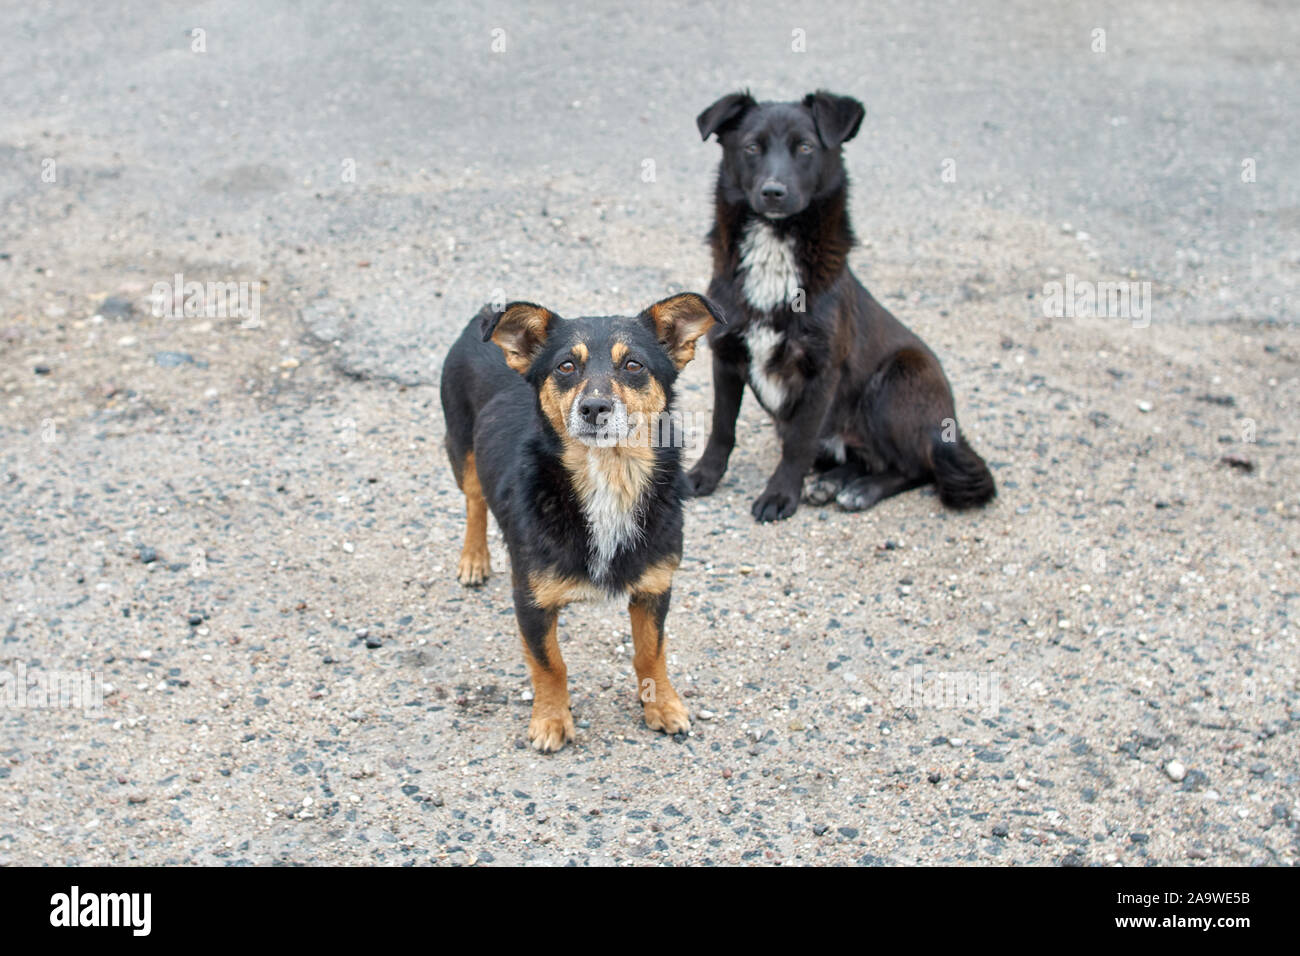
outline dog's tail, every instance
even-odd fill
[[[933,465],[939,498],[945,506],[956,509],[964,509],[984,505],[997,495],[994,479],[984,460],[969,444],[958,430],[954,440],[946,439],[943,433],[936,433],[933,446]]]

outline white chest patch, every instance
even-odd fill
[[[801,288],[801,280],[792,237],[781,237],[770,224],[754,221],[748,226],[740,243],[740,268],[744,273],[742,287],[745,298],[752,307],[760,311],[768,312],[793,301]]]
[[[768,374],[767,367],[774,353],[783,343],[783,334],[763,323],[753,323],[746,330],[745,339],[750,356],[749,382],[764,408],[774,415],[785,404],[786,390],[782,381]]]
[[[620,548],[641,536],[639,502],[629,494],[629,490],[636,487],[636,477],[631,472],[640,470],[640,463],[625,459],[614,449],[591,448],[586,456],[586,480],[583,484],[580,498],[591,536],[588,570],[592,578],[599,578],[607,572],[611,561]]]

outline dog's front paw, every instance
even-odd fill
[[[794,514],[798,506],[798,492],[783,491],[768,491],[755,500],[751,510],[754,517],[757,521],[766,523],[785,519]]]
[[[687,485],[691,495],[695,497],[703,497],[712,494],[716,489],[726,468],[716,466],[702,460],[695,465],[686,475]]]
[[[690,726],[687,709],[680,699],[675,697],[666,700],[646,702],[644,706],[644,714],[646,725],[653,730],[661,730],[670,735],[689,730]]]
[[[557,712],[552,710],[540,713],[535,710],[531,719],[528,733],[529,741],[536,750],[543,753],[550,753],[558,751],[568,742],[575,738],[575,724],[567,707],[563,712]]]
[[[478,552],[462,552],[459,562],[457,576],[458,581],[464,586],[474,587],[481,586],[490,576],[490,564],[488,551]]]

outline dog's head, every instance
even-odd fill
[[[728,202],[746,202],[753,211],[774,220],[800,214],[812,200],[838,189],[844,181],[841,147],[857,133],[866,111],[858,100],[821,91],[806,95],[801,102],[756,102],[748,92],[728,94],[698,115],[697,125],[704,140],[716,133],[724,151],[720,183]]]
[[[694,357],[696,341],[716,323],[726,324],[716,307],[701,295],[685,293],[655,303],[637,316],[563,319],[548,309],[528,302],[515,302],[485,314],[482,323],[483,338],[500,346],[509,365],[528,380],[537,392],[541,410],[558,435],[595,447],[620,447],[638,427],[650,426],[669,409],[676,374]]]

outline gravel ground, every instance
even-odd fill
[[[570,108],[538,141],[569,144],[539,166],[508,143],[469,159],[461,142],[421,166],[412,156],[446,137],[405,114],[353,183],[323,181],[315,142],[247,136],[192,156],[150,109],[118,102],[126,88],[153,105],[180,52],[138,53],[158,40],[126,29],[118,72],[77,74],[83,95],[59,107],[56,80],[33,70],[15,96],[31,115],[0,124],[5,221],[0,250],[0,669],[103,674],[104,711],[0,706],[0,864],[1109,864],[1294,864],[1300,854],[1300,658],[1292,612],[1300,595],[1299,354],[1294,326],[1294,182],[1264,182],[1257,230],[1211,189],[1197,199],[1225,217],[1197,228],[1193,210],[1168,206],[1198,163],[1235,165],[1235,152],[1208,146],[1146,185],[1156,205],[1126,218],[1122,196],[1087,201],[1093,158],[1063,159],[1027,187],[1011,158],[956,194],[916,181],[889,187],[917,116],[868,99],[877,134],[850,145],[860,278],[939,352],[956,392],[964,431],[994,468],[1001,497],[978,514],[947,513],[928,488],[893,498],[862,516],[806,507],[781,525],[756,526],[747,509],[779,455],[771,424],[748,397],[736,456],[717,496],[688,503],[686,555],[668,621],[673,679],[693,713],[691,734],[668,739],[641,726],[624,608],[575,605],[560,620],[579,738],[549,758],[525,747],[528,682],[515,631],[502,543],[493,531],[494,579],[477,591],[454,582],[464,509],[443,454],[436,371],[471,311],[498,287],[570,314],[635,310],[674,290],[706,285],[707,180],[716,153],[693,136],[693,112],[762,65],[729,42],[726,68],[673,59],[682,84],[653,95],[620,163],[633,170],[651,139],[672,150],[654,184],[576,157],[584,123],[610,148],[629,78],[623,57],[598,111]],[[1273,68],[1294,16],[1255,47],[1196,7],[1155,39],[1138,82],[1164,110],[1193,53],[1229,96],[1296,85]],[[154,317],[149,294],[174,275],[259,283],[258,320]],[[1045,281],[1151,280],[1152,322],[1044,316]],[[503,121],[529,131],[548,89],[563,106],[581,69],[524,59],[530,92]],[[947,109],[970,119],[1033,98],[1035,75],[993,97],[974,79]],[[5,76],[74,24],[32,11]],[[850,86],[863,68],[840,59],[817,78],[785,63],[771,84]],[[705,414],[712,399],[704,351],[680,386],[684,408]],[[290,132],[332,130],[339,97],[283,123]],[[347,43],[348,13],[339,11],[307,44]],[[252,69],[221,82],[291,84],[291,63],[272,75]],[[1271,95],[1231,122],[1270,130]],[[896,37],[933,10],[884,9]],[[1135,162],[1164,170],[1166,143],[1143,140]],[[651,35],[672,34],[690,15],[671,4]],[[186,88],[168,106],[179,117],[209,101]],[[42,185],[39,159],[57,154],[65,179]],[[189,19],[157,28],[184,51]],[[451,30],[427,41],[460,50],[471,41]],[[1096,81],[1062,66],[1061,89]],[[394,14],[360,29],[404,31]],[[969,57],[1000,41],[978,29]]]

